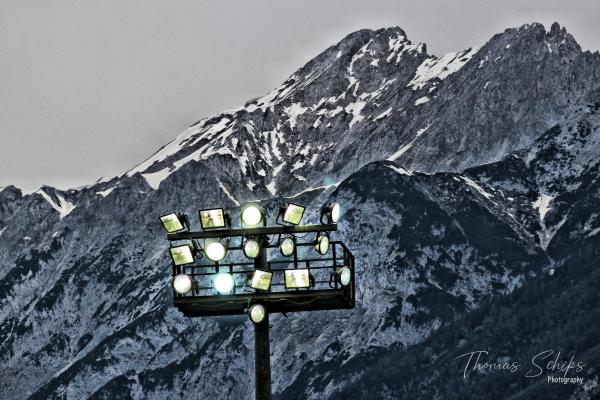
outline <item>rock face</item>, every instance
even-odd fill
[[[386,374],[386,353],[406,357],[421,353],[424,340],[456,346],[451,340],[436,339],[443,332],[481,309],[491,313],[489,299],[501,296],[522,305],[519,293],[533,282],[551,285],[548,274],[566,269],[579,259],[588,267],[598,261],[599,201],[600,54],[584,52],[563,27],[532,24],[498,34],[482,47],[437,57],[428,55],[424,44],[412,44],[400,28],[356,31],[303,66],[276,90],[239,108],[199,121],[141,164],[119,177],[105,179],[80,190],[60,191],[46,186],[27,196],[12,186],[0,190],[0,398],[124,398],[147,399],[180,398],[253,398],[253,332],[246,317],[185,319],[172,307],[167,244],[157,216],[176,210],[194,216],[200,207],[221,204],[235,215],[240,202],[261,198],[272,216],[279,202],[290,197],[310,208],[306,221],[316,221],[318,206],[334,198],[345,209],[338,236],[348,244],[357,259],[358,305],[354,311],[307,313],[272,317],[273,388],[278,397],[320,399],[362,394],[377,398],[417,397],[392,374]],[[585,390],[570,388],[574,398],[585,398],[599,391],[592,375]],[[428,355],[439,361],[442,348],[431,345]],[[380,375],[381,391],[364,389]],[[521,342],[532,343],[539,330],[531,329]],[[562,351],[587,352],[573,344]],[[450,381],[435,377],[441,391]],[[510,388],[515,396],[527,385]],[[593,290],[590,285],[572,290]]]

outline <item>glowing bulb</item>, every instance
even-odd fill
[[[224,244],[220,242],[212,242],[207,245],[205,249],[205,253],[208,259],[215,262],[220,261],[226,256],[227,250]]]
[[[248,205],[242,210],[241,216],[242,222],[246,225],[252,226],[260,224],[264,215],[258,205]]]
[[[253,259],[257,257],[259,255],[260,251],[260,247],[257,241],[255,240],[248,240],[244,245],[244,254],[249,258]]]
[[[318,252],[322,255],[326,254],[329,248],[329,239],[327,235],[321,234],[316,239],[315,247]]]
[[[283,239],[280,244],[279,247],[281,254],[287,257],[291,256],[293,254],[295,245],[293,239],[288,237],[288,238]]]
[[[185,274],[179,274],[173,278],[172,284],[175,291],[180,294],[186,294],[191,290],[193,286],[193,282],[190,276]]]
[[[264,306],[260,304],[255,304],[251,306],[249,310],[249,314],[251,321],[257,324],[261,323],[265,318],[266,314],[266,310]]]
[[[338,203],[335,203],[332,208],[330,213],[331,221],[331,222],[336,223],[337,223],[340,217],[340,207]]]
[[[228,273],[220,273],[215,276],[214,285],[215,289],[221,294],[230,294],[234,287],[234,280],[232,275]]]
[[[340,282],[342,286],[346,286],[350,283],[352,274],[351,275],[351,271],[349,267],[344,266],[338,270],[339,282]]]

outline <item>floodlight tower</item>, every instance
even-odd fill
[[[205,209],[198,211],[203,231],[191,231],[189,218],[183,214],[173,213],[160,217],[171,245],[169,249],[173,263],[172,280],[174,305],[187,317],[227,315],[247,313],[254,325],[255,335],[255,370],[256,400],[271,400],[271,380],[269,326],[269,314],[280,312],[310,311],[355,308],[355,292],[354,256],[342,242],[331,240],[330,233],[336,231],[341,208],[335,203],[329,203],[321,208],[320,225],[300,225],[306,207],[291,203],[281,207],[276,221],[278,226],[267,226],[265,210],[256,202],[241,206],[240,228],[231,228],[231,220],[223,208]],[[227,260],[228,254],[237,251],[242,253],[250,262]],[[268,260],[269,249],[278,249],[282,259]],[[297,234],[304,234],[301,238],[311,233],[316,234],[314,240],[299,243]],[[305,251],[299,257],[298,248],[315,252],[316,256],[308,256]],[[232,244],[234,238],[239,239],[240,246]],[[196,262],[205,258],[209,263]],[[277,236],[276,244],[272,239]]]

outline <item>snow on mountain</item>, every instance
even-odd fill
[[[55,200],[43,190],[43,188],[35,192],[41,195],[51,206],[54,209],[59,213],[60,219],[64,218],[68,215],[74,210],[76,206],[70,202],[66,200],[58,193],[54,194],[56,200]]]
[[[446,54],[440,58],[432,57],[425,60],[418,68],[413,79],[409,82],[408,86],[415,89],[421,89],[432,82],[434,79],[441,80],[458,71],[463,66],[476,54],[479,49],[477,48],[473,48],[458,52],[454,52]]]

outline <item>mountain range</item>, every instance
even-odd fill
[[[548,29],[535,22],[499,33],[482,46],[440,56],[429,55],[425,43],[412,43],[400,27],[355,31],[311,60],[276,89],[237,108],[198,121],[134,169],[76,190],[60,190],[46,186],[28,195],[11,185],[0,190],[0,399],[76,399],[253,398],[253,330],[246,316],[185,319],[171,304],[169,246],[157,217],[176,210],[194,216],[199,208],[221,205],[235,215],[241,203],[259,199],[273,217],[280,203],[290,199],[309,208],[304,222],[317,222],[319,206],[335,199],[344,211],[336,236],[347,244],[356,257],[357,307],[352,310],[276,315],[271,318],[273,388],[276,399],[380,398],[441,399],[590,399],[600,395],[600,317],[598,309],[598,273],[600,226],[600,53],[583,51],[571,34],[556,22]],[[585,360],[582,385],[557,385],[500,372],[471,374],[468,380],[463,377],[463,363],[455,358],[470,351],[487,350],[496,361],[551,350]]]

